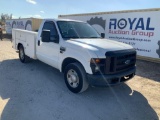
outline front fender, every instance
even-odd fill
[[[59,65],[58,64],[60,72],[62,72],[62,65],[63,61],[67,58],[71,58],[75,59],[80,62],[83,66],[86,72],[86,73],[91,74],[92,74],[92,71],[90,66],[90,62],[91,58],[97,58],[97,55],[93,52],[83,48],[81,50],[77,49],[74,49],[74,50],[70,48],[66,48],[68,49],[63,53],[60,54]]]

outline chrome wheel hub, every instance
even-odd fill
[[[68,71],[67,76],[67,80],[69,84],[72,88],[76,88],[79,84],[79,78],[77,72],[74,70],[72,69]]]

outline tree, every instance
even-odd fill
[[[12,19],[12,14],[10,14],[10,18],[8,19]]]
[[[5,22],[7,18],[8,19],[12,19],[12,14],[8,15],[10,14],[3,14],[2,12],[1,17],[1,22]]]

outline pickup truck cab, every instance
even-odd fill
[[[21,62],[24,63],[30,58],[39,60],[55,68],[64,73],[65,82],[69,90],[75,93],[79,93],[85,91],[88,87],[88,85],[95,86],[103,86],[119,84],[119,83],[124,82],[134,77],[136,69],[135,65],[136,61],[136,52],[134,48],[129,45],[111,40],[102,38],[96,31],[95,29],[91,27],[88,23],[73,20],[53,19],[45,19],[41,24],[38,33],[36,32],[17,29],[13,29],[12,32],[13,48],[19,51],[19,57]],[[101,35],[104,37],[104,34]]]

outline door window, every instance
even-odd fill
[[[45,30],[50,30],[50,40],[51,42],[55,42],[56,39],[58,39],[58,35],[56,27],[54,23],[52,22],[45,22],[43,27],[42,31]]]

